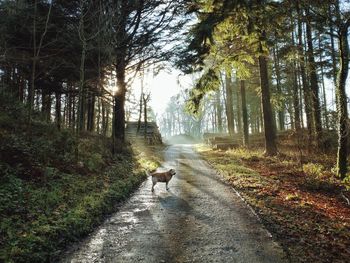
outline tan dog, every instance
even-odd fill
[[[147,171],[146,171],[148,175],[152,176],[152,184],[153,182],[152,188],[152,192],[154,191],[154,187],[157,182],[165,182],[166,184],[166,190],[168,190],[168,184],[171,179],[176,173],[174,169],[170,169],[169,171],[163,172],[158,172],[150,173]]]

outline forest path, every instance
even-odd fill
[[[232,189],[220,180],[213,169],[195,153],[190,145],[172,145],[165,150],[165,168],[175,168],[177,173],[169,183],[170,190],[166,192],[164,183],[158,183],[153,194],[151,190],[151,178],[149,178],[122,207],[76,248],[68,252],[63,262],[180,262],[247,262],[251,263],[260,262],[287,262],[283,250],[272,239],[253,213]]]

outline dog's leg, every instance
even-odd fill
[[[154,187],[157,182],[158,181],[154,180],[153,176],[152,179],[152,190],[150,191],[154,192]]]
[[[166,184],[166,190],[169,190],[168,183],[167,181]]]

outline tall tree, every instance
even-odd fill
[[[300,0],[299,0],[295,2],[298,19],[297,24],[298,36],[298,45],[299,51],[300,61],[299,65],[302,85],[302,87],[304,98],[304,104],[306,117],[306,121],[308,133],[309,140],[309,146],[310,148],[310,143],[312,140],[313,123],[312,118],[311,102],[310,93],[310,89],[309,84],[307,78],[305,66],[305,57],[303,45],[303,18],[302,11],[300,7]]]
[[[241,102],[242,106],[242,110],[243,128],[243,145],[245,146],[249,146],[249,134],[248,119],[247,106],[246,99],[245,80],[241,80],[240,83]]]
[[[227,69],[225,75],[225,81],[226,101],[226,109],[227,121],[228,131],[231,137],[234,133],[235,132],[234,123],[233,101],[233,93],[232,84],[231,69]]]
[[[330,29],[331,37],[338,39],[338,46],[339,54],[337,60],[334,56],[334,47],[332,47],[332,61],[339,60],[339,65],[336,80],[336,90],[337,118],[338,143],[337,156],[337,174],[340,178],[345,179],[347,172],[347,159],[348,151],[347,149],[349,128],[348,127],[348,111],[347,107],[346,84],[349,68],[349,57],[350,53],[348,39],[348,34],[350,26],[350,9],[348,5],[340,5],[339,0],[329,0],[324,2],[316,8],[312,9],[313,15],[317,16],[321,21],[325,21]],[[334,63],[333,68],[334,70]]]
[[[310,80],[312,113],[314,126],[315,130],[315,135],[316,145],[321,149],[322,139],[322,132],[321,111],[319,97],[319,90],[318,81],[315,62],[314,53],[313,41],[312,32],[311,18],[309,8],[305,8],[306,20],[306,26],[307,44],[308,64]]]
[[[114,100],[113,137],[115,142],[114,147],[114,151],[121,151],[125,138],[125,102],[127,90],[127,84],[126,79],[127,71],[131,69],[137,70],[143,64],[149,61],[157,62],[167,60],[172,50],[161,49],[174,38],[172,33],[180,28],[184,22],[175,23],[175,19],[182,11],[183,1],[153,0],[150,1],[138,0],[136,1],[116,1],[113,12],[114,12],[113,31],[117,33],[114,35],[115,53],[115,67],[118,89],[114,96]]]

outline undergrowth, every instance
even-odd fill
[[[157,167],[158,162],[154,159],[147,158],[151,154],[143,154],[140,163],[137,159],[140,154],[130,149],[122,154],[116,155],[111,154],[109,140],[101,136],[86,134],[77,142],[73,133],[68,130],[58,131],[54,125],[43,122],[37,117],[33,122],[29,133],[27,125],[25,111],[23,105],[8,101],[0,96],[0,256],[0,262],[55,262],[67,245],[77,240],[91,231],[110,213],[116,210],[116,204],[127,197],[145,178],[144,168]],[[78,143],[79,160],[76,160],[74,150]]]
[[[309,162],[300,167],[299,161],[286,154],[275,157],[265,157],[262,150],[237,149],[226,151],[215,151],[206,146],[201,145],[197,150],[209,163],[223,175],[226,181],[238,191],[260,216],[265,225],[284,248],[288,256],[290,262],[346,262],[350,255],[350,209],[348,201],[349,192],[346,192],[347,182],[342,182],[335,177],[327,158],[324,163],[316,162]],[[312,161],[312,155],[308,159]]]

